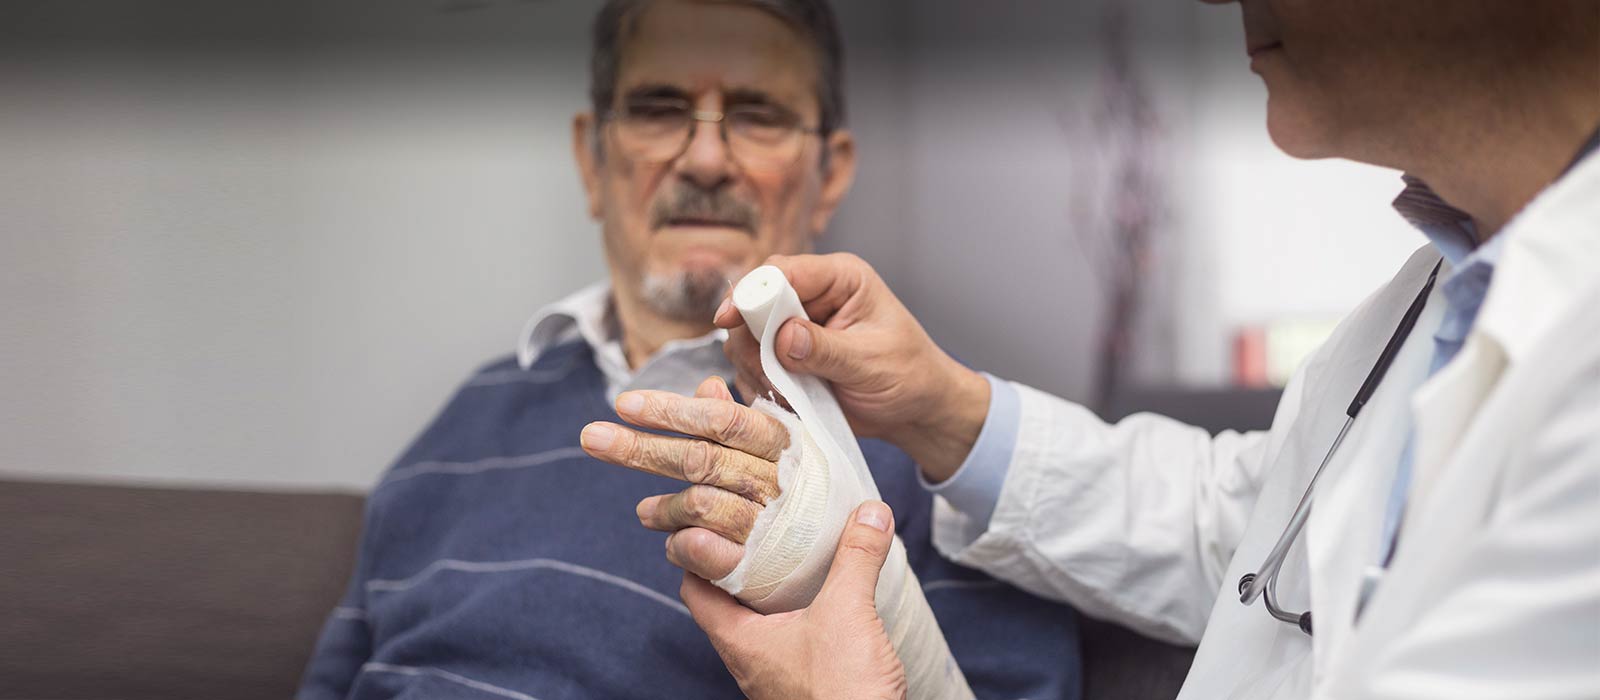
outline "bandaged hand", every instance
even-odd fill
[[[696,483],[680,494],[641,501],[638,516],[647,527],[677,531],[668,540],[669,558],[688,571],[682,596],[746,692],[756,698],[911,697],[917,700],[972,700],[973,694],[949,648],[879,498],[879,491],[845,416],[825,381],[789,371],[773,355],[783,320],[806,316],[799,297],[779,267],[752,270],[735,288],[738,312],[761,333],[761,372],[794,408],[791,414],[768,401],[756,400],[753,411],[736,405],[719,379],[702,384],[692,399],[655,392],[631,392],[618,398],[618,416],[637,426],[681,432],[690,438],[650,435],[606,423],[587,426],[582,440],[591,455],[620,465]],[[725,551],[720,561],[704,552],[685,552],[691,533],[707,533],[700,541]]]
[[[870,501],[857,508],[842,535],[825,582],[810,607],[764,616],[745,607],[725,592],[692,574],[685,574],[680,594],[697,623],[702,627],[744,693],[753,700],[797,700],[814,699],[899,700],[907,696],[908,678],[874,605],[874,591],[891,545],[894,516],[882,502]]]
[[[989,384],[981,375],[961,365],[939,348],[868,263],[852,254],[774,256],[765,262],[782,270],[813,323],[799,318],[789,320],[777,333],[774,352],[784,369],[828,379],[838,403],[857,436],[884,438],[912,456],[932,482],[942,481],[954,473],[974,445],[988,411]],[[724,349],[738,370],[736,382],[744,397],[766,396],[772,391],[762,371],[758,345],[738,311],[726,300],[714,319],[717,325],[731,330]]]
[[[615,405],[620,418],[640,428],[673,431],[690,437],[662,436],[603,421],[587,425],[579,437],[585,452],[605,462],[691,483],[679,493],[649,497],[639,503],[635,512],[643,526],[672,533],[667,542],[667,560],[705,579],[716,580],[730,573],[742,558],[744,544],[762,507],[779,494],[776,460],[790,442],[786,428],[771,416],[736,403],[721,377],[711,377],[701,384],[692,398],[661,391],[631,391],[620,394]]]

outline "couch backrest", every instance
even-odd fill
[[[361,521],[362,497],[349,494],[261,493],[0,481],[0,698],[73,699],[290,698],[323,620],[340,596],[351,567]]]

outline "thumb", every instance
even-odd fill
[[[818,596],[818,600],[828,599],[850,604],[860,604],[875,610],[875,592],[880,572],[888,555],[894,535],[892,511],[882,501],[867,501],[858,507],[842,534],[828,575]]]
[[[712,375],[702,382],[696,390],[694,396],[698,398],[708,398],[732,401],[733,398],[724,379],[717,375]]]
[[[847,387],[865,381],[869,372],[867,356],[860,351],[860,338],[852,342],[842,336],[846,331],[827,328],[796,317],[786,322],[777,335],[775,341],[775,354],[786,369],[816,376]]]
[[[680,596],[693,619],[719,648],[724,644],[731,643],[739,626],[760,615],[742,605],[734,597],[693,573],[685,572],[680,587]]]

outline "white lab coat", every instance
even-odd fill
[[[1345,418],[1345,409],[1439,256],[1429,247],[1416,252],[1391,282],[1361,305],[1289,383],[1269,432],[1217,436],[1153,415],[1137,415],[1109,426],[1078,406],[1024,386],[1017,450],[988,527],[937,501],[934,542],[949,558],[1164,640],[1201,643],[1181,698],[1495,699],[1600,698],[1600,159],[1592,156],[1544,192],[1502,231],[1508,238],[1474,330],[1453,362],[1423,384],[1444,302],[1436,288],[1419,323],[1320,482],[1312,517],[1278,578],[1281,608],[1313,611],[1315,637],[1270,617],[1259,600],[1247,608],[1238,601],[1237,581],[1264,560]],[[1412,422],[1416,427],[1414,483],[1394,562],[1357,623],[1354,610],[1364,569],[1379,557],[1381,527],[1396,465]]]

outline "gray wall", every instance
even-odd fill
[[[573,0],[287,0],[272,3],[37,1],[0,21],[0,444],[0,472],[55,477],[169,480],[288,486],[369,484],[476,364],[511,351],[516,330],[535,308],[603,274],[594,225],[586,219],[568,145],[569,117],[584,105],[586,26],[595,3]],[[866,256],[942,343],[967,362],[1079,400],[1089,398],[1104,284],[1081,242],[1094,222],[1078,204],[1109,195],[1092,164],[1099,138],[1090,118],[1104,86],[1098,3],[852,0],[837,3],[846,26],[852,122],[861,143],[861,176],[825,244]],[[1393,175],[1348,165],[1291,163],[1271,150],[1261,129],[1261,93],[1239,51],[1237,9],[1140,0],[1133,34],[1163,115],[1171,190],[1136,368],[1140,381],[1215,384],[1226,379],[1226,341],[1236,324],[1284,314],[1339,314],[1385,275],[1371,257],[1398,258],[1419,239],[1392,233],[1385,205]],[[1285,273],[1310,256],[1320,261],[1301,292],[1283,291]],[[1195,40],[1223,46],[1191,62]],[[1371,208],[1349,207],[1348,193],[1372,199]]]
[[[407,442],[475,364],[510,352],[521,321],[538,305],[603,274],[594,231],[584,213],[568,146],[568,119],[583,104],[585,63],[579,31],[591,10],[586,3],[507,3],[478,12],[439,12],[432,2],[343,2],[221,3],[169,0],[149,3],[42,2],[0,42],[7,54],[0,64],[0,290],[4,352],[0,354],[0,469],[37,474],[289,484],[365,485]]]
[[[538,307],[604,275],[596,229],[585,214],[570,150],[570,117],[585,106],[589,2],[330,2],[218,3],[182,0],[130,4],[72,0],[37,4],[18,23],[0,23],[0,243],[0,473],[283,486],[366,486],[406,444],[475,365],[511,352],[521,323]],[[841,219],[854,247],[891,270],[898,262],[904,140],[898,138],[898,98],[878,86],[896,83],[890,4],[863,2],[840,5],[853,47],[852,117],[865,133],[856,198]]]

